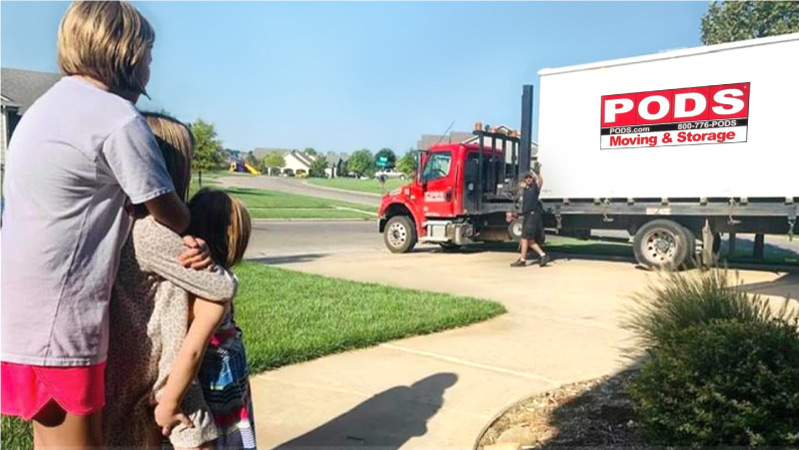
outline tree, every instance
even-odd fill
[[[709,5],[708,10],[702,19],[701,28],[701,37],[704,44],[708,45],[790,33],[799,31],[799,3],[790,1],[715,1]]]
[[[309,168],[309,176],[314,177],[326,177],[327,161],[325,155],[319,155],[311,164]]]
[[[371,152],[367,149],[363,149],[355,152],[351,155],[348,161],[348,170],[359,175],[363,175],[374,169],[374,159]]]
[[[385,166],[379,168],[392,168],[396,167],[396,161],[397,159],[395,153],[389,148],[382,148],[375,156],[376,163],[383,157],[387,159],[387,162]]]
[[[226,161],[226,158],[222,150],[222,142],[218,138],[213,123],[207,122],[199,118],[190,126],[195,139],[195,147],[192,165],[192,169],[198,171],[199,177],[199,183],[202,187],[202,170],[217,170],[223,167]]]
[[[245,156],[244,160],[247,164],[256,169],[261,173],[265,172],[265,166],[262,160],[258,158],[251,150]]]
[[[397,163],[397,169],[408,176],[411,177],[417,169],[417,158],[414,150],[410,149],[406,154],[401,157]]]
[[[271,169],[282,169],[286,164],[284,156],[278,152],[273,152],[266,155],[263,159],[263,165],[268,168],[271,176]]]
[[[318,154],[318,152],[313,148],[308,147],[303,150],[303,154],[304,153],[311,156],[317,156]]]

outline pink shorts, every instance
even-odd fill
[[[0,367],[2,382],[0,386],[2,395],[0,409],[3,415],[16,416],[29,421],[46,405],[52,400],[68,413],[81,416],[89,415],[101,411],[105,404],[105,362],[96,365],[76,367],[47,367],[1,362]]]

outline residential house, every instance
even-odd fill
[[[311,165],[316,158],[313,156],[297,150],[293,150],[283,156],[287,165],[283,168],[283,173],[289,175],[305,175],[309,174]]]
[[[21,116],[20,116],[19,111],[20,105],[14,102],[9,98],[5,96],[0,96],[0,111],[3,115],[0,119],[0,150],[2,157],[2,164],[5,164],[5,154],[8,142],[10,138],[11,132]]]
[[[4,165],[7,145],[19,120],[26,111],[37,99],[60,79],[60,75],[52,73],[40,72],[7,68],[2,68],[0,72],[0,111],[2,115],[0,122],[0,159]]]
[[[327,165],[325,172],[328,178],[335,178],[341,176],[346,176],[346,163],[349,159],[349,155],[345,153],[328,152],[325,156],[326,157]]]
[[[315,157],[298,150],[294,150],[275,148],[255,148],[252,152],[255,157],[262,159],[272,153],[279,153],[283,155],[285,162],[285,166],[276,173],[290,176],[306,174],[310,173],[310,167],[315,159]],[[270,170],[270,174],[276,174],[274,170]]]

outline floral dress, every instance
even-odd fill
[[[149,217],[136,221],[128,240],[124,246],[110,306],[110,337],[106,377],[106,407],[104,411],[104,433],[107,447],[141,448],[151,444],[149,440],[157,429],[153,412],[155,403],[165,383],[188,329],[189,293],[208,300],[226,302],[234,296],[237,284],[235,278],[223,269],[199,271],[179,265],[177,258],[186,249],[179,236]],[[180,447],[198,447],[217,438],[219,434],[210,411],[203,398],[202,389],[195,381],[184,396],[182,408],[194,425],[192,429],[181,425],[175,428],[169,438],[173,446]]]

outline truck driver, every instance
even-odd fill
[[[525,267],[527,263],[526,259],[529,248],[539,255],[539,265],[542,267],[548,263],[549,258],[540,245],[543,241],[544,228],[543,227],[543,209],[539,200],[540,190],[543,184],[543,179],[541,175],[531,171],[524,175],[523,181],[524,189],[522,200],[522,212],[523,222],[521,238],[521,253],[519,259],[511,264],[511,267]]]

